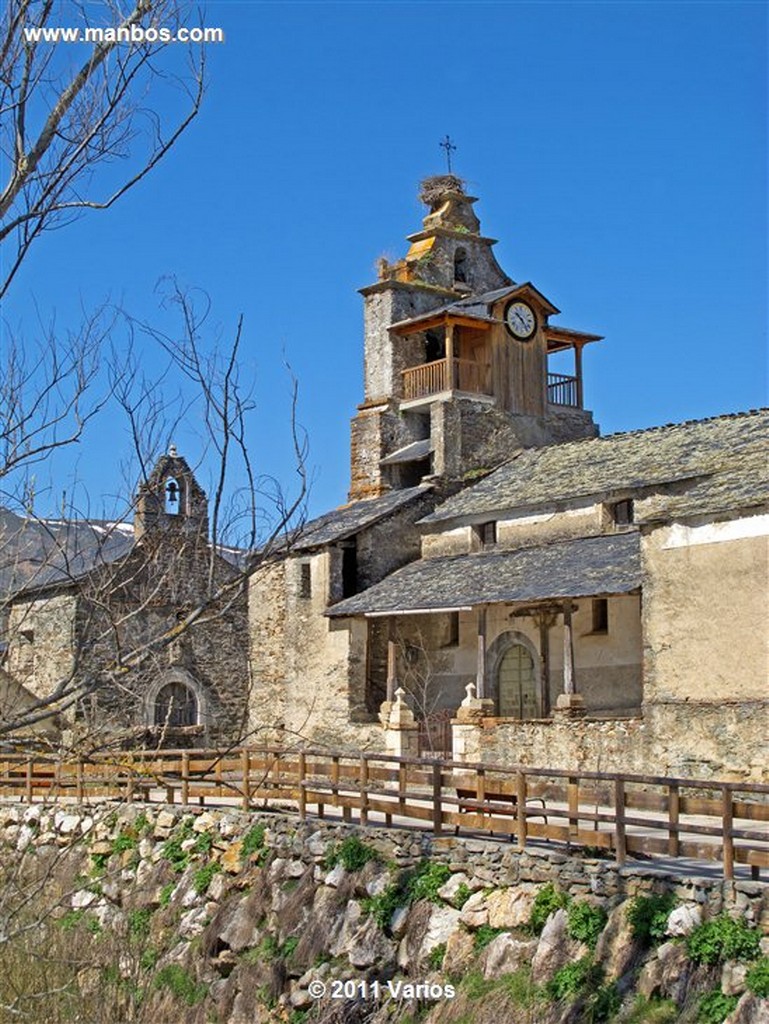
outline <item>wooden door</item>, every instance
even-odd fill
[[[514,644],[505,653],[498,668],[497,690],[500,716],[523,719],[536,718],[538,714],[538,707],[533,659],[527,648],[520,644]]]

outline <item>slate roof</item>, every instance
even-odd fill
[[[290,546],[293,551],[306,550],[345,539],[372,525],[431,490],[428,484],[394,491],[376,498],[358,501],[333,510],[307,523],[292,537]]]
[[[384,458],[380,460],[380,465],[384,466],[408,462],[418,460],[427,457],[433,449],[433,443],[431,438],[416,440],[397,450]]]
[[[769,409],[764,409],[519,451],[513,458],[475,485],[448,499],[421,522],[438,524],[449,520],[489,518],[502,512],[624,492],[656,490],[658,495],[638,504],[637,521],[675,515],[688,515],[759,506],[769,500]]]
[[[127,523],[114,523],[102,520],[43,520],[21,517],[6,509],[0,509],[0,600],[22,590],[73,581],[100,565],[111,563],[127,554],[134,544],[133,526]]]
[[[490,314],[490,307],[498,300],[506,295],[518,290],[521,286],[516,284],[512,284],[507,286],[477,295],[468,296],[445,305],[425,312],[416,316],[405,319],[390,326],[394,328],[426,319],[430,319],[438,315],[449,313],[494,322]]]
[[[330,607],[325,614],[331,617],[467,607],[483,603],[516,602],[628,593],[640,587],[641,573],[638,531],[599,536],[507,551],[498,551],[423,559],[409,564],[367,590]]]

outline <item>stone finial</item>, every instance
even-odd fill
[[[465,686],[466,696],[462,702],[462,706],[471,706],[474,701],[475,701],[476,697],[477,688],[475,683],[471,681]]]
[[[171,443],[168,449],[168,453],[167,453],[169,457],[174,458],[178,457],[178,453],[175,444]]]

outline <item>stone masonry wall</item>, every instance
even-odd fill
[[[454,1024],[519,1019],[513,982],[536,994],[536,1024],[560,1024],[589,1019],[591,991],[556,997],[550,984],[568,963],[592,962],[615,999],[629,1010],[639,995],[667,1000],[683,1020],[694,1020],[702,995],[716,989],[733,998],[728,1024],[757,1024],[769,1010],[769,1002],[750,993],[749,961],[697,967],[690,957],[685,936],[718,914],[729,913],[752,939],[750,957],[769,954],[769,887],[765,883],[676,876],[635,864],[619,869],[611,862],[545,848],[520,851],[510,843],[300,819],[290,813],[241,813],[232,809],[203,811],[153,805],[27,806],[0,803],[0,874],[6,885],[1,924],[8,938],[0,968],[0,987],[8,991],[14,964],[34,955],[40,967],[66,942],[67,991],[77,1007],[99,1006],[104,1024],[127,1020],[157,1024],[271,1024],[304,1018],[324,1024],[382,1024],[418,1011],[425,1024]],[[632,931],[628,899],[668,892],[671,903],[662,920],[663,944],[646,948]],[[15,895],[38,916],[37,930],[15,929]],[[559,899],[534,927],[532,914],[549,885]],[[588,914],[598,923],[592,939],[574,934],[572,923]],[[331,998],[347,982],[354,986],[348,999]],[[47,1005],[37,998],[34,1011],[41,1020]],[[413,987],[425,985],[420,1003]]]

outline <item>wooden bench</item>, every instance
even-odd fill
[[[478,814],[482,816],[507,817],[517,820],[518,816],[518,797],[514,794],[502,793],[486,789],[480,801],[476,789],[456,788],[459,813]],[[537,797],[526,798],[527,808],[530,801],[541,805],[543,812],[532,815],[534,817],[542,817],[546,826],[548,822],[545,799]],[[458,823],[455,827],[455,832],[458,833],[460,826]]]

